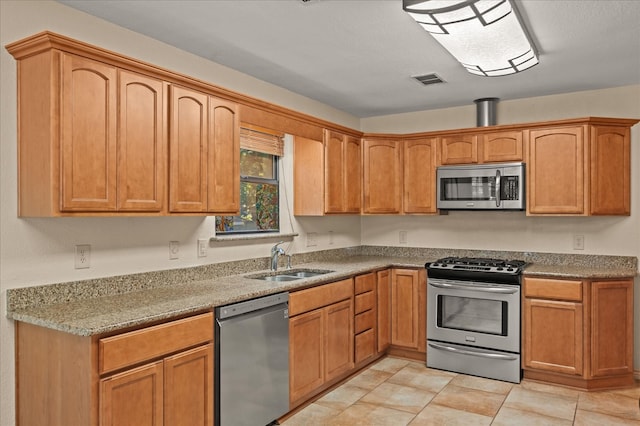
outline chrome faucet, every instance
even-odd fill
[[[277,247],[285,241],[281,241],[274,245],[271,249],[271,270],[273,271],[277,271],[278,265],[278,261],[279,255],[285,255],[285,250],[279,247]]]

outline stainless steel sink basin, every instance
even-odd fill
[[[321,275],[332,272],[334,271],[324,270],[299,270],[297,271],[290,271],[282,272],[282,276],[283,275],[302,278],[313,277],[320,275]]]
[[[284,275],[269,275],[271,276],[267,276],[253,277],[251,278],[258,279],[268,281],[282,282],[287,281],[291,281],[296,280],[301,278],[303,277]]]
[[[270,281],[280,282],[297,280],[299,279],[313,277],[320,275],[326,274],[335,271],[327,270],[301,269],[297,269],[293,270],[287,270],[280,272],[267,273],[253,276],[249,276],[249,278],[261,280]]]

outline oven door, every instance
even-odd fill
[[[520,285],[514,285],[432,278],[428,279],[427,336],[430,340],[504,351],[520,353]]]

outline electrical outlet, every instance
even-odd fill
[[[573,249],[576,250],[584,250],[585,248],[585,239],[584,235],[577,235],[577,234],[573,236]]]
[[[334,238],[333,231],[329,231],[328,233],[329,239],[329,245],[333,245],[334,243]]]
[[[170,241],[169,244],[169,258],[170,260],[174,260],[179,258],[179,242],[177,241]]]
[[[307,247],[317,246],[317,233],[313,232],[309,232],[311,233],[307,233],[306,243]]]
[[[90,268],[90,264],[91,246],[87,244],[83,245],[75,245],[75,269],[83,269]]]
[[[198,257],[206,257],[207,255],[207,246],[208,240],[206,239],[198,239],[197,249]]]
[[[399,231],[399,243],[402,244],[407,244],[407,231]]]

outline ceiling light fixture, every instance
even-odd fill
[[[470,73],[483,76],[500,76],[521,72],[538,64],[538,58],[533,44],[530,40],[513,4],[508,0],[403,0],[403,9],[427,31],[465,67]]]

